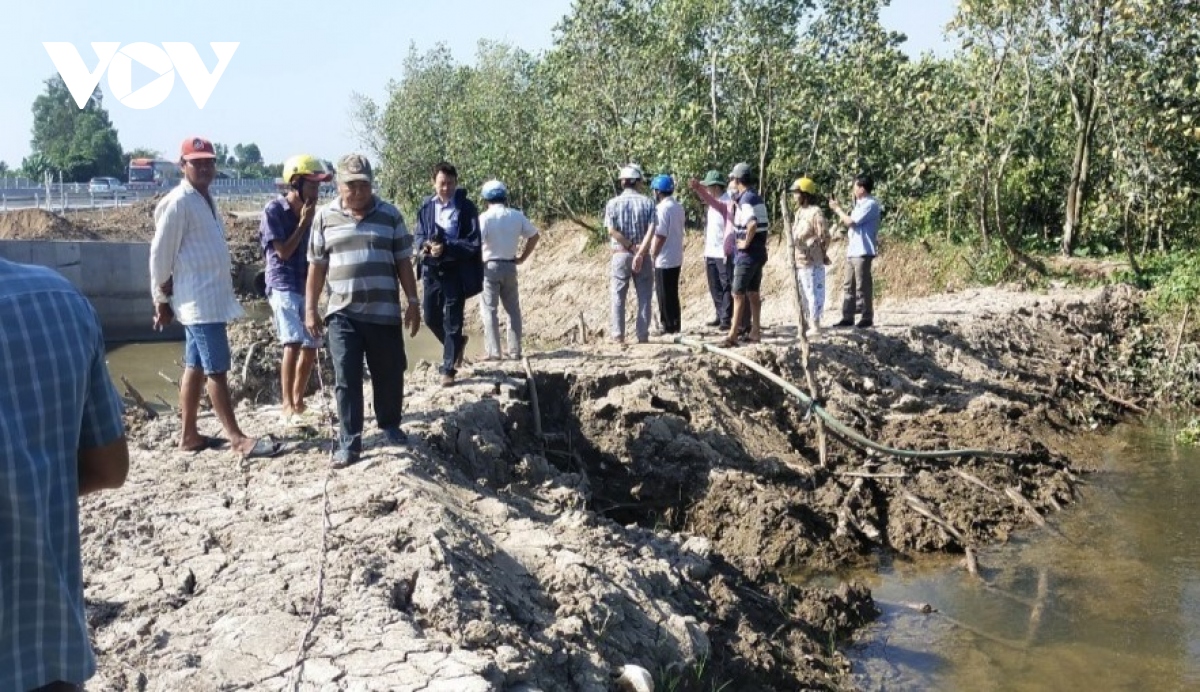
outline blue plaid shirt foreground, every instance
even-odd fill
[[[90,304],[70,283],[54,271],[0,260],[0,690],[24,692],[56,681],[80,684],[96,672],[84,612],[78,514],[78,449],[108,445],[123,436],[122,406],[107,372],[103,337],[98,318]]]

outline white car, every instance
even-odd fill
[[[116,196],[125,193],[128,189],[118,179],[110,177],[95,177],[90,180],[88,187],[89,194],[108,194]]]

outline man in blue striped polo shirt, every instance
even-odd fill
[[[0,261],[0,403],[0,691],[74,692],[95,673],[96,665],[88,637],[81,568],[78,496],[123,485],[130,465],[119,400],[105,365],[105,345],[98,317],[89,303],[67,280],[53,270]]]
[[[398,209],[374,195],[372,187],[373,175],[368,159],[355,153],[342,157],[337,164],[338,198],[318,210],[311,229],[308,256],[310,265],[306,295],[306,328],[316,338],[326,329],[336,377],[336,393],[340,430],[333,465],[340,468],[358,461],[362,451],[363,411],[363,357],[371,370],[376,420],[389,444],[407,444],[407,437],[400,427],[403,398],[403,377],[406,366],[399,292],[401,288],[408,299],[402,322],[414,337],[421,326],[415,279],[411,260],[413,240]],[[321,292],[327,292],[328,302],[322,323],[317,308]]]

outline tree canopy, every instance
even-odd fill
[[[66,181],[83,181],[95,176],[119,176],[122,172],[122,149],[116,132],[102,103],[102,93],[97,89],[84,107],[78,108],[64,81],[57,75],[45,81],[46,91],[35,99],[33,106],[33,137],[31,143],[32,155],[44,157],[46,168],[36,171],[24,165],[25,173],[37,172],[39,176],[47,170],[61,174]],[[31,157],[31,163],[41,163]]]
[[[949,33],[957,47],[951,55],[911,58],[902,51],[904,38],[879,22],[886,0],[734,0],[719,4],[697,0],[575,0],[544,55],[533,55],[503,43],[480,42],[473,64],[459,64],[443,44],[424,52],[411,48],[383,104],[359,97],[355,128],[377,157],[385,191],[407,205],[429,191],[429,170],[442,157],[458,164],[463,184],[475,190],[486,178],[502,178],[517,204],[542,217],[594,217],[613,190],[616,170],[627,161],[683,179],[744,160],[754,165],[769,201],[801,174],[814,178],[824,191],[845,196],[854,174],[871,173],[887,212],[888,232],[911,236],[938,235],[998,248],[1017,260],[1034,251],[1129,252],[1194,245],[1200,214],[1200,71],[1200,26],[1191,0],[960,0]]]

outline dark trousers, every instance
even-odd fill
[[[679,296],[679,283],[681,267],[654,269],[655,289],[658,299],[658,303],[660,320],[664,333],[673,334],[681,332],[681,308]]]
[[[731,293],[732,273],[732,264],[728,258],[706,258],[706,270],[709,290],[714,306],[716,319],[720,321],[720,327],[723,331],[728,329],[732,320],[733,302]]]
[[[57,682],[38,688],[30,692],[79,692],[82,688],[79,686],[74,684],[62,682]]]
[[[843,285],[842,306],[842,322],[852,322],[856,311],[861,315],[861,320],[869,323],[873,321],[873,283],[871,271],[871,265],[874,257],[855,257],[848,258]]]
[[[335,371],[336,385],[335,391],[340,425],[339,442],[341,448],[361,453],[364,422],[363,374],[364,356],[372,378],[374,407],[377,424],[382,429],[394,428],[400,425],[403,401],[403,377],[407,366],[402,326],[371,323],[339,313],[335,313],[326,320],[328,343]]]
[[[443,363],[440,370],[443,374],[457,375],[455,364],[464,347],[463,333],[465,298],[462,282],[456,272],[445,272],[438,276],[428,270],[424,275],[423,318],[427,326],[443,345]]]

